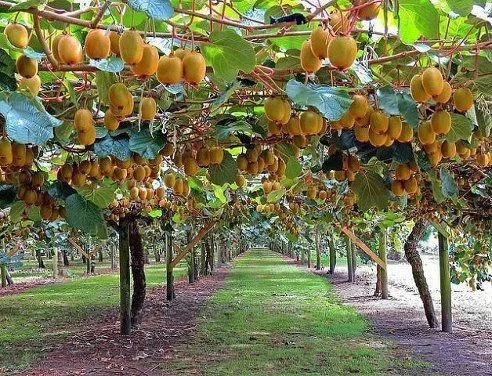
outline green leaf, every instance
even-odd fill
[[[297,105],[304,106],[312,106],[317,108],[325,118],[331,121],[338,120],[341,118],[348,109],[353,101],[346,91],[338,88],[325,85],[313,85],[311,84],[305,85],[295,80],[291,80],[287,83],[286,90],[287,94]]]
[[[458,188],[457,184],[454,179],[451,175],[449,171],[443,166],[441,166],[440,169],[440,176],[442,188],[442,192],[444,196],[448,198],[457,196],[458,192]]]
[[[8,9],[10,13],[11,12],[17,11],[26,10],[30,8],[38,8],[42,5],[46,4],[48,0],[25,0],[27,1],[22,1],[12,7]]]
[[[213,31],[210,35],[210,43],[202,44],[202,51],[208,65],[212,66],[216,76],[225,81],[234,81],[239,71],[246,73],[251,73],[254,69],[256,62],[255,53],[251,44],[244,39],[232,29],[226,29],[222,31]]]
[[[244,134],[250,136],[254,134],[252,127],[246,120],[242,119],[226,124],[217,125],[215,129],[215,133],[216,137],[220,140],[227,139],[231,135],[237,133]]]
[[[446,198],[443,194],[442,186],[441,181],[436,178],[434,170],[429,172],[429,177],[431,181],[431,185],[434,198],[435,201],[438,205],[446,200]]]
[[[101,103],[107,105],[109,104],[108,95],[109,89],[111,85],[117,82],[116,76],[110,72],[98,71],[96,74],[95,80],[98,93]]]
[[[212,102],[211,106],[210,111],[213,112],[220,108],[223,104],[227,102],[229,98],[233,95],[236,89],[240,86],[239,82],[236,81],[231,85],[224,91]]]
[[[37,222],[42,220],[42,218],[40,212],[40,208],[37,206],[29,206],[31,207],[27,208],[27,215],[28,219],[34,222]]]
[[[267,203],[275,203],[279,201],[285,194],[286,193],[286,189],[284,188],[270,192],[267,196]]]
[[[451,113],[452,122],[450,131],[445,137],[448,142],[454,143],[460,140],[470,140],[472,135],[473,126],[472,121],[463,115],[454,113]]]
[[[7,91],[14,91],[17,85],[14,74],[15,74],[15,62],[5,50],[0,49],[0,89]]]
[[[228,183],[234,183],[236,176],[237,178],[238,171],[236,163],[232,156],[228,151],[224,151],[224,156],[223,160],[221,164],[215,165],[211,165],[208,170],[211,182],[218,185],[222,185]]]
[[[299,176],[302,170],[302,167],[298,160],[294,157],[290,157],[287,162],[286,165],[285,176],[289,179],[293,179]]]
[[[50,139],[54,137],[53,128],[60,125],[62,122],[46,112],[40,101],[35,98],[32,100],[20,93],[13,93],[4,101],[0,100],[0,112],[5,117],[7,134],[11,138],[15,141],[20,143],[27,144],[41,145],[45,143]]]
[[[164,147],[166,140],[165,136],[159,132],[153,135],[151,134],[149,129],[143,129],[139,132],[133,133],[130,138],[129,142],[129,146],[130,150],[140,155],[145,158],[155,158],[158,154],[160,150]]]
[[[95,67],[102,71],[108,72],[115,73],[121,72],[124,68],[124,63],[122,59],[118,57],[113,56],[106,59],[97,60],[91,59],[90,61],[90,65]]]
[[[102,210],[92,202],[86,199],[79,194],[75,193],[67,197],[65,201],[66,205],[66,220],[69,225],[82,231],[88,234],[95,235],[101,238],[107,238],[107,228],[103,217]]]
[[[9,206],[16,198],[17,193],[17,189],[16,187],[11,185],[1,184],[0,187],[0,208],[4,208]]]
[[[358,198],[357,203],[360,209],[364,212],[374,207],[378,209],[383,209],[387,208],[390,198],[390,194],[382,177],[377,173],[370,171],[361,171],[356,174],[355,179],[352,185],[352,189]]]
[[[14,223],[19,222],[22,218],[25,208],[26,210],[26,205],[24,201],[15,201],[10,208],[10,211],[9,215],[10,221]]]
[[[430,0],[399,0],[398,4],[399,24],[399,32],[401,41],[406,44],[412,44],[423,35],[428,38],[433,38],[438,36],[439,30],[439,15],[437,10],[431,2]]]
[[[215,197],[219,200],[221,204],[225,204],[227,201],[227,199],[225,195],[224,194],[224,189],[220,186],[222,185],[215,185],[214,188],[214,193]]]
[[[115,195],[116,185],[104,186],[100,187],[92,185],[93,186],[83,186],[76,189],[81,196],[95,204],[100,208],[107,208],[114,199]]]
[[[447,3],[451,10],[456,13],[462,16],[468,16],[470,13],[474,4],[474,0],[447,0]]]
[[[391,85],[387,85],[377,90],[378,102],[379,107],[385,111],[389,115],[402,115],[406,121],[413,126],[417,126],[419,122],[417,105],[411,96],[407,93],[395,91]]]
[[[174,12],[173,8],[169,0],[128,0],[128,3],[133,9],[147,13],[149,17],[159,20],[166,20],[172,17]]]
[[[98,157],[114,156],[121,160],[128,160],[131,156],[131,152],[129,146],[129,140],[126,138],[114,138],[109,135],[100,140],[96,140],[94,147],[94,151]]]

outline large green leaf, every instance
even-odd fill
[[[279,201],[286,193],[286,189],[284,188],[277,190],[268,193],[267,198],[267,203],[275,203]]]
[[[147,13],[149,17],[159,20],[166,20],[172,17],[174,12],[173,8],[169,0],[128,0],[128,3],[133,9]]]
[[[399,24],[399,32],[401,41],[406,44],[413,44],[420,36],[424,36],[428,38],[433,38],[438,36],[439,30],[439,15],[437,10],[431,2],[430,0],[399,0],[398,4]]]
[[[17,201],[12,204],[9,214],[10,221],[14,223],[19,222],[22,218],[23,215],[26,208],[26,205],[24,201]]]
[[[237,166],[235,161],[232,156],[228,151],[224,151],[224,156],[223,160],[220,164],[216,165],[211,165],[208,170],[211,182],[218,185],[222,185],[228,183],[232,184],[237,176],[238,172]]]
[[[221,140],[228,138],[231,135],[237,133],[244,134],[250,136],[256,133],[252,129],[252,125],[247,122],[247,121],[243,119],[238,120],[230,123],[217,125],[215,129],[215,134],[218,139]]]
[[[30,8],[38,8],[42,5],[46,4],[48,0],[28,0],[24,1],[19,1],[19,3],[8,9],[12,12],[17,11],[26,10]]]
[[[109,72],[102,71],[98,71],[96,74],[95,80],[98,93],[101,103],[107,105],[109,104],[108,95],[109,89],[111,85],[117,82],[117,79],[115,75]]]
[[[352,189],[357,196],[357,203],[361,211],[366,211],[374,207],[378,209],[383,209],[387,208],[390,197],[390,194],[382,177],[374,171],[361,171],[356,174],[355,180],[352,185]]]
[[[439,204],[445,201],[447,199],[446,198],[443,193],[442,184],[440,180],[436,178],[435,173],[436,172],[432,171],[428,173],[431,181],[431,186],[433,194],[434,199],[437,204]]]
[[[113,200],[115,196],[116,184],[112,185],[104,186],[101,187],[93,186],[84,186],[77,188],[77,192],[87,200],[91,201],[99,207],[104,209],[108,207]]]
[[[75,193],[67,197],[65,201],[66,205],[66,220],[69,225],[91,235],[95,235],[101,238],[107,238],[107,228],[103,216],[102,210],[97,205],[90,201],[85,199],[84,197],[77,193]]]
[[[12,93],[8,98],[0,99],[0,113],[5,117],[7,134],[11,138],[18,143],[41,145],[45,143],[50,139],[54,137],[53,128],[60,125],[61,121],[47,113],[40,101],[35,98],[32,100],[20,93]]]
[[[256,62],[255,52],[251,44],[244,39],[232,29],[226,29],[222,31],[213,31],[210,35],[210,42],[202,45],[202,51],[208,65],[212,66],[216,76],[225,81],[234,81],[239,71],[246,73],[250,73],[254,70]]]
[[[117,137],[119,138],[114,138],[109,135],[100,140],[96,140],[94,147],[94,151],[98,157],[114,156],[121,160],[128,160],[131,156],[131,152],[129,146],[129,141],[127,138]]]
[[[155,158],[161,149],[164,147],[166,140],[165,136],[159,132],[153,135],[151,134],[149,129],[145,128],[138,132],[132,134],[129,141],[129,146],[130,150],[140,155],[145,158]]]
[[[408,93],[405,92],[395,91],[391,85],[387,85],[377,90],[378,102],[379,107],[385,111],[389,115],[402,115],[406,121],[413,126],[417,126],[419,121],[418,116],[417,104]]]
[[[16,84],[15,75],[14,77],[15,71],[15,62],[5,50],[0,49],[0,90],[11,91],[15,90],[17,85]]]
[[[302,170],[302,167],[297,158],[293,157],[290,157],[287,162],[286,165],[285,176],[290,179],[293,179],[299,176]]]
[[[463,115],[454,113],[452,113],[451,116],[452,122],[450,132],[446,136],[446,140],[454,143],[460,140],[470,140],[472,134],[473,126],[472,121]]]
[[[475,2],[474,0],[446,0],[447,3],[451,10],[456,13],[462,16],[468,16],[470,13]]]
[[[442,190],[443,195],[448,198],[457,196],[458,192],[458,188],[457,184],[452,176],[448,170],[443,166],[441,166],[440,169],[440,175]]]
[[[331,121],[339,120],[349,108],[353,100],[345,90],[327,85],[313,85],[311,84],[305,85],[295,80],[291,80],[287,83],[286,90],[287,94],[292,101],[298,105],[303,106],[312,106],[317,108],[325,118]]]

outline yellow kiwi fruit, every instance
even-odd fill
[[[444,140],[441,146],[441,153],[444,158],[453,158],[456,156],[457,152],[456,144],[455,143]]]
[[[87,180],[87,176],[88,175],[84,174],[76,169],[74,169],[71,180],[71,184],[76,187],[80,187],[86,184]]]
[[[108,131],[115,131],[119,126],[119,119],[112,113],[111,109],[109,109],[105,112],[104,121],[104,125]]]
[[[459,111],[462,112],[468,111],[473,105],[473,94],[470,89],[466,87],[461,87],[463,88],[459,88],[454,92],[453,96],[453,100],[455,108]]]
[[[130,189],[130,199],[133,200],[137,200],[137,199],[139,196],[139,188],[135,186]]]
[[[16,167],[21,167],[25,165],[26,159],[26,145],[13,142],[11,146],[12,150],[12,157],[13,155],[12,165]]]
[[[58,53],[58,49],[59,41],[66,35],[64,34],[57,34],[53,39],[51,45],[51,50],[53,54],[53,56],[58,63],[63,63]]]
[[[44,203],[42,204],[41,204],[39,208],[40,212],[40,215],[43,220],[49,220],[51,217],[53,213],[53,209],[51,204]]]
[[[382,134],[386,133],[388,131],[389,123],[389,119],[387,115],[382,111],[380,110],[376,110],[371,113],[370,120],[370,129],[373,133]]]
[[[125,84],[121,83],[115,83],[110,86],[108,93],[108,96],[112,111],[115,116],[123,115],[123,113],[128,105],[129,99],[129,93],[128,89]]]
[[[245,154],[241,154],[237,156],[236,163],[239,170],[246,171],[248,166],[248,160]]]
[[[186,158],[184,161],[184,171],[186,175],[190,176],[194,176],[198,173],[199,169],[199,167],[195,159],[193,158]]]
[[[25,167],[29,167],[30,168],[33,164],[35,156],[34,153],[34,148],[31,147],[26,149],[26,154]]]
[[[346,180],[347,179],[347,175],[346,170],[336,170],[334,173],[334,179],[338,181],[338,182],[342,182]]]
[[[197,151],[196,159],[197,159],[198,166],[203,167],[208,167],[210,163],[210,151],[208,147],[204,146]]]
[[[81,44],[76,38],[71,35],[65,34],[58,40],[57,46],[57,54],[59,59],[59,63],[63,63],[69,65],[74,65],[82,62],[83,58],[83,52]]]
[[[427,144],[423,146],[425,151],[427,154],[431,154],[436,152],[440,149],[441,145],[437,142],[432,142],[434,143]]]
[[[38,199],[38,195],[36,191],[33,189],[27,189],[24,195],[23,200],[26,204],[27,205],[32,205],[36,204]]]
[[[181,48],[181,47],[174,50],[173,54],[182,60],[185,56],[191,52],[191,50],[187,48]]]
[[[404,188],[407,193],[411,195],[417,193],[418,189],[418,182],[416,178],[414,177],[410,177],[410,178],[404,181]]]
[[[80,145],[82,145],[86,146],[94,144],[96,137],[96,130],[94,126],[93,127],[88,129],[82,132],[80,130],[77,135],[77,140]]]
[[[391,189],[392,193],[396,196],[399,197],[403,196],[405,193],[404,184],[403,182],[398,180],[394,180],[393,182],[392,180]]]
[[[315,199],[317,195],[317,188],[314,186],[309,186],[306,193],[307,198],[311,199]]]
[[[155,100],[151,97],[143,97],[140,103],[139,113],[141,118],[141,120],[148,121],[149,121],[153,120],[156,114],[157,110],[157,105]]]
[[[286,129],[289,135],[292,136],[303,134],[301,129],[299,116],[295,115],[293,115],[289,120],[289,121],[286,126]]]
[[[432,128],[431,123],[430,121],[424,121],[422,122],[421,122],[418,128],[418,135],[420,142],[424,145],[430,144],[434,143],[436,139],[436,135]]]
[[[413,138],[413,129],[408,123],[404,122],[403,124],[402,122],[402,129],[400,135],[397,140],[402,143],[410,142]]]
[[[269,121],[268,124],[268,135],[271,136],[277,136],[281,135],[282,131],[281,126],[278,124],[274,122]]]
[[[141,36],[138,31],[134,30],[125,30],[121,35],[119,39],[119,49],[122,60],[126,63],[130,65],[135,65],[140,62],[143,56],[144,42]]]
[[[476,159],[477,165],[481,167],[485,167],[489,165],[490,163],[490,158],[489,154],[485,153],[481,153],[476,155]]]
[[[398,139],[400,136],[402,132],[403,124],[401,118],[398,116],[390,116],[389,121],[388,130],[387,132],[389,137],[393,140]]]
[[[146,175],[145,169],[143,166],[139,165],[135,167],[133,171],[133,177],[137,182],[141,182],[145,179]]]
[[[282,125],[286,125],[289,121],[291,117],[292,111],[292,109],[290,103],[286,100],[283,101],[284,107],[284,116],[280,121],[279,123]],[[284,131],[284,128],[282,128],[282,131]]]
[[[337,36],[329,43],[328,53],[328,57],[332,65],[338,69],[343,70],[349,68],[354,62],[357,55],[357,43],[353,37],[349,36]]]
[[[316,112],[309,110],[307,110],[302,113],[300,117],[300,124],[301,130],[303,135],[311,135],[316,134],[319,128],[319,116]]]
[[[175,56],[162,56],[159,60],[157,70],[157,77],[159,82],[165,85],[173,85],[178,83],[182,80],[183,76],[183,62],[179,57]]]
[[[311,46],[311,42],[309,41],[304,41],[301,47],[300,56],[300,61],[302,69],[308,73],[316,73],[321,67],[321,60],[314,54]]]
[[[21,77],[19,81],[18,86],[20,90],[28,90],[33,96],[37,96],[40,90],[41,86],[41,81],[40,76],[36,74],[30,78]]]
[[[111,41],[109,35],[105,30],[99,29],[92,29],[87,33],[84,46],[86,55],[90,59],[94,59],[98,60],[107,58],[111,51]]]
[[[264,105],[264,109],[266,117],[271,121],[279,123],[283,120],[286,110],[283,99],[279,97],[270,97],[265,100]]]
[[[396,180],[407,180],[411,177],[412,171],[408,165],[406,164],[399,164],[396,169],[395,172],[395,176]]]
[[[145,44],[143,48],[143,52],[142,59],[136,64],[131,67],[133,74],[141,78],[146,78],[151,76],[157,72],[159,61],[159,55],[156,47],[149,44]]]
[[[164,177],[164,184],[169,188],[173,188],[176,182],[176,178],[174,174],[170,172],[167,172]]]
[[[120,48],[119,46],[120,34],[115,31],[110,31],[109,33],[110,45],[110,49],[112,53],[118,56],[120,55]]]
[[[375,132],[370,128],[369,127],[368,138],[369,136],[369,141],[373,146],[378,147],[384,146],[386,144],[388,137],[386,133],[379,133]]]
[[[202,81],[205,77],[206,73],[206,62],[204,58],[201,53],[194,51],[184,55],[183,61],[183,76],[186,82],[196,85]]]
[[[78,168],[80,172],[87,175],[90,173],[91,167],[91,161],[87,160],[84,160],[79,163]]]
[[[26,28],[22,25],[18,23],[9,23],[5,28],[4,32],[8,40],[13,46],[23,49],[27,47],[29,42],[29,34]]]
[[[221,147],[217,146],[216,147],[212,147],[210,150],[210,164],[220,164],[222,161],[224,157],[224,151]]]
[[[355,123],[355,119],[349,111],[348,110],[339,120],[339,122],[343,129],[352,129]]]
[[[181,168],[183,165],[183,156],[181,152],[179,151],[178,151],[174,154],[173,161],[176,166],[176,167]]]
[[[354,128],[354,132],[356,139],[360,142],[368,142],[369,140],[369,128],[367,127],[363,127],[357,124]]]
[[[347,159],[347,166],[348,170],[355,173],[359,171],[360,169],[360,162],[356,155],[349,155]]]
[[[329,13],[329,24],[335,34],[342,34],[346,32],[344,31],[347,31],[349,27],[349,21],[344,13],[339,9],[335,9]]]
[[[418,102],[424,102],[428,101],[431,97],[426,91],[424,88],[421,75],[414,75],[411,80],[410,83],[410,92],[413,99]]]
[[[178,195],[182,195],[184,190],[184,184],[183,179],[179,178],[178,177],[175,181],[173,188],[173,190],[174,194]]]
[[[100,166],[98,161],[97,160],[93,160],[91,164],[91,168],[89,172],[89,175],[94,178],[100,180],[102,179],[102,174],[100,170]]]
[[[310,39],[310,44],[312,52],[317,58],[323,59],[328,56],[328,48],[331,38],[329,32],[321,26],[319,26],[311,32]]]
[[[436,167],[440,162],[442,159],[442,155],[439,149],[436,152],[428,155],[428,158],[432,167]]]
[[[363,95],[355,95],[352,97],[353,101],[348,110],[355,119],[362,119],[366,114],[369,108],[369,104],[366,97]]]
[[[431,118],[431,124],[433,132],[437,134],[437,135],[446,134],[450,132],[451,126],[452,121],[449,112],[448,112],[444,110],[435,111]]]
[[[90,128],[94,128],[94,121],[93,116],[91,111],[87,109],[79,109],[75,112],[74,119],[74,128],[79,132],[84,132],[90,129]]]
[[[443,88],[440,94],[433,96],[433,98],[436,102],[441,103],[447,103],[451,97],[452,91],[450,84],[446,81],[444,81],[443,84]]]
[[[429,96],[433,96],[438,95],[442,92],[444,83],[443,77],[439,69],[433,67],[429,67],[424,70],[422,74],[422,85],[424,89]]]
[[[21,55],[17,58],[16,63],[16,69],[18,74],[25,78],[31,78],[38,74],[38,64],[37,60],[28,57],[24,55]]]
[[[373,0],[359,0],[354,3],[354,5],[358,5],[362,7],[357,10],[357,18],[360,20],[366,20],[364,21],[375,19],[378,15],[381,8],[381,3],[379,2],[373,2]],[[368,4],[366,5],[362,6],[363,4]]]
[[[384,145],[385,147],[389,147],[393,144],[395,140],[391,138],[390,138],[388,134],[387,135],[386,133],[387,137],[386,141]]]

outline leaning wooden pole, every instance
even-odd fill
[[[379,252],[379,256],[386,266],[386,268],[379,268],[381,285],[381,299],[388,299],[388,285],[387,262],[387,228],[382,228],[380,232]]]
[[[125,335],[129,335],[131,331],[131,308],[130,267],[129,236],[129,225],[127,221],[122,221],[119,230],[119,256],[120,290],[120,334]],[[90,264],[90,258],[86,261]]]
[[[439,248],[440,277],[441,306],[442,332],[452,333],[452,317],[451,294],[450,272],[449,265],[449,258],[448,241],[446,237],[439,232],[438,234]]]

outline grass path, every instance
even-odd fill
[[[289,264],[277,254],[266,250],[252,250],[235,261],[235,267],[227,278],[225,286],[212,297],[201,312],[197,332],[192,343],[178,347],[174,359],[160,365],[164,374],[245,375],[345,375],[353,373],[368,375],[390,374],[390,369],[403,369],[407,365],[393,359],[388,348],[381,340],[367,333],[367,323],[362,316],[352,309],[340,304],[327,280]]]
[[[0,350],[0,375],[3,368],[23,368],[42,355],[43,348],[50,345],[56,341],[62,340],[82,326],[91,326],[91,320],[96,320],[105,312],[112,309],[118,309],[119,295],[119,275],[117,271],[112,274],[107,274],[85,278],[78,278],[71,281],[36,287],[22,293],[0,297]],[[165,279],[165,264],[154,264],[146,267],[146,278],[148,288],[163,284]],[[186,272],[183,267],[175,269],[176,279],[184,276]]]

